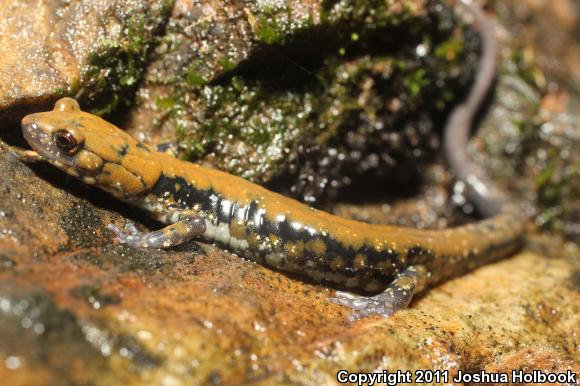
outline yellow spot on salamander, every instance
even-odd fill
[[[281,252],[281,247],[282,245],[280,237],[274,234],[270,234],[268,237],[269,242],[272,249],[277,252]]]
[[[366,258],[366,256],[362,254],[357,254],[353,262],[353,265],[355,269],[361,269],[365,267],[367,263]]]
[[[284,245],[284,250],[285,250],[288,257],[296,258],[301,256],[304,255],[304,242],[302,241],[298,241],[294,243],[290,241]]]
[[[340,257],[335,257],[330,263],[330,268],[334,271],[336,271],[344,267],[344,260]]]
[[[308,241],[305,246],[307,250],[316,255],[321,256],[325,254],[327,250],[327,246],[323,240],[319,238],[315,238],[315,239]]]
[[[295,258],[301,257],[304,253],[304,244],[301,240],[296,242],[286,242],[284,248],[286,253],[288,257]]]
[[[247,239],[246,238],[246,233],[247,229],[246,225],[242,222],[235,220],[234,220],[230,223],[229,227],[230,235],[236,239],[241,240]]]

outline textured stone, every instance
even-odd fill
[[[146,0],[117,1],[111,0],[85,1],[25,1],[1,0],[0,5],[2,12],[0,19],[0,123],[16,123],[23,112],[49,106],[51,101],[64,94],[73,95],[82,99],[91,100],[97,107],[102,101],[96,100],[95,88],[110,99],[122,95],[121,89],[136,85],[143,68],[144,54],[153,36],[152,32],[160,25],[170,5],[168,1]],[[115,101],[108,100],[109,105]]]
[[[0,378],[14,385],[37,384],[40,378],[47,384],[91,383],[97,385],[191,383],[237,384],[247,382],[276,384],[320,382],[333,385],[337,369],[368,371],[384,368],[390,370],[441,369],[454,374],[459,370],[482,370],[543,369],[547,371],[580,370],[577,359],[580,298],[578,275],[573,269],[576,260],[549,258],[529,251],[481,269],[433,289],[412,303],[412,307],[387,319],[371,318],[352,324],[347,321],[348,310],[327,301],[333,290],[297,280],[236,257],[215,247],[191,242],[172,251],[139,251],[111,244],[103,225],[109,222],[121,224],[137,214],[45,165],[34,167],[34,172],[5,154],[0,154],[0,365]]]
[[[577,154],[576,115],[566,109],[567,95],[542,94],[541,72],[505,50],[503,73],[492,109],[470,151],[514,196],[523,200],[543,231],[529,235],[527,246],[516,255],[440,285],[417,298],[409,308],[387,319],[370,318],[353,323],[348,322],[349,310],[326,301],[334,290],[271,271],[207,244],[193,241],[168,251],[136,250],[112,243],[106,224],[122,225],[129,219],[150,230],[159,226],[142,214],[44,164],[24,165],[11,156],[0,141],[0,383],[10,385],[129,385],[246,384],[283,385],[336,384],[336,371],[448,370],[450,377],[460,371],[500,371],[541,369],[549,372],[580,371],[580,259],[577,246],[557,236],[577,241]],[[95,110],[105,112],[131,100],[131,88],[142,87],[138,95],[150,101],[131,111],[129,125],[137,135],[156,96],[143,93],[162,62],[177,69],[184,64],[165,50],[163,39],[192,21],[182,15],[198,17],[180,43],[195,42],[199,51],[209,35],[222,50],[205,51],[208,75],[218,80],[230,63],[221,59],[223,52],[238,52],[232,59],[236,66],[259,52],[264,55],[287,36],[249,22],[260,20],[259,6],[277,5],[277,1],[258,1],[243,8],[242,3],[196,2],[177,2],[168,25],[164,22],[163,2],[2,2],[0,21],[0,136],[12,139],[20,135],[16,124],[26,109],[41,110],[60,93],[75,90]],[[331,206],[337,213],[367,221],[440,228],[463,219],[448,197],[451,178],[438,163],[422,170],[424,184],[417,195],[401,200]],[[318,2],[286,2],[293,15],[306,24],[285,25],[286,13],[269,11],[267,18],[275,18],[292,33],[341,15],[319,13]],[[425,2],[388,1],[393,10],[414,3],[416,15],[423,15]],[[144,30],[129,21],[145,14]],[[150,63],[147,54],[153,41],[158,43]],[[360,62],[342,64],[345,70],[358,68]],[[507,48],[507,30],[497,26]],[[167,25],[169,33],[160,37],[158,27]],[[145,84],[135,83],[144,70]],[[346,1],[326,2],[340,8]],[[345,14],[357,18],[356,7]],[[74,28],[88,22],[86,30]],[[119,22],[128,28],[113,28]],[[141,135],[155,137],[153,131]]]

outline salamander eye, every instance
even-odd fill
[[[73,154],[77,152],[80,148],[81,144],[70,131],[62,129],[55,132],[54,137],[55,143],[58,148],[68,154]]]

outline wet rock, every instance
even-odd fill
[[[333,384],[339,368],[353,371],[442,369],[452,376],[459,370],[504,371],[538,369],[555,372],[580,370],[574,356],[578,346],[577,335],[580,295],[574,259],[551,259],[527,251],[437,287],[414,301],[411,307],[388,319],[372,318],[352,324],[346,319],[350,311],[327,301],[333,290],[320,285],[308,284],[244,260],[212,246],[192,242],[171,251],[139,251],[112,244],[103,224],[110,222],[122,225],[126,217],[139,219],[139,214],[116,206],[93,189],[85,188],[49,167],[34,167],[34,172],[6,154],[0,154],[0,208],[12,215],[0,218],[0,249],[4,263],[0,276],[0,377],[12,384],[68,384],[89,383],[97,385],[158,384],[168,382],[175,384],[234,384],[254,382],[273,384],[324,382]]]
[[[132,113],[128,129],[139,137],[153,142],[177,140],[182,156],[263,183],[267,182],[284,193],[312,202],[336,193],[342,187],[380,178],[398,179],[404,172],[393,175],[393,170],[410,169],[429,158],[438,146],[433,120],[444,110],[470,78],[477,60],[478,40],[471,30],[466,32],[459,19],[443,1],[368,2],[364,1],[314,2],[258,2],[254,5],[178,2],[139,93],[142,104]]]
[[[72,95],[84,101],[91,101],[94,110],[98,112],[109,112],[118,107],[126,96],[127,91],[136,86],[144,69],[145,57],[154,33],[167,15],[171,1],[144,0],[116,1],[101,0],[88,2],[72,1],[8,1],[3,3],[0,21],[0,123],[16,123],[25,112],[49,107],[56,98],[63,95]]]
[[[580,371],[577,355],[580,295],[578,246],[545,233],[531,235],[528,247],[511,258],[487,266],[428,291],[413,302],[410,308],[387,319],[372,318],[349,324],[349,310],[326,301],[334,290],[271,271],[208,244],[193,241],[167,251],[133,249],[112,243],[106,224],[123,225],[130,218],[145,230],[159,227],[142,214],[44,164],[22,165],[0,145],[0,379],[9,385],[278,384],[335,384],[337,370],[362,371],[439,369],[453,376],[459,371],[503,371],[540,369],[551,372]],[[234,155],[267,151],[236,132],[173,131],[177,124],[192,125],[192,118],[208,117],[219,123],[251,106],[254,110],[236,124],[277,122],[294,143],[300,143],[291,128],[323,136],[315,144],[296,145],[293,162],[273,151],[274,165],[289,164],[288,191],[317,200],[325,190],[312,191],[313,186],[327,185],[347,171],[359,187],[357,178],[375,181],[377,193],[386,189],[380,171],[386,164],[406,189],[411,169],[424,181],[416,196],[395,202],[345,204],[331,208],[340,214],[368,221],[437,228],[458,222],[448,195],[452,181],[440,163],[417,169],[416,162],[437,149],[432,123],[458,88],[467,83],[476,58],[478,38],[465,31],[449,8],[439,1],[392,1],[386,14],[371,15],[366,1],[221,3],[177,1],[167,24],[163,22],[169,5],[159,2],[85,3],[41,3],[56,22],[16,5],[1,15],[0,50],[17,51],[9,37],[18,37],[21,51],[0,60],[1,134],[14,129],[26,106],[38,110],[62,92],[76,92],[91,108],[102,113],[123,105],[137,86],[142,103],[131,111],[126,121],[132,132],[154,142],[179,137],[187,144],[201,134],[220,145],[198,150],[205,161],[256,178],[272,179],[276,171],[251,160],[236,161]],[[515,56],[504,66],[493,107],[471,149],[472,155],[540,220],[552,208],[561,208],[541,226],[574,240],[577,227],[575,115],[556,96],[545,95],[536,72]],[[287,58],[300,58],[303,48],[310,54],[322,53],[319,65],[296,71],[282,90],[259,72],[281,66]],[[384,41],[359,24],[377,22],[377,31],[402,31],[418,22],[401,45],[374,46]],[[52,40],[39,38],[70,28],[80,46],[74,55],[67,51],[67,34],[54,34],[65,65],[57,66]],[[336,34],[335,46],[323,45],[324,29]],[[89,14],[85,33],[70,26]],[[174,111],[173,91],[181,91],[180,110]],[[293,82],[297,75],[310,80],[314,76],[320,84]],[[106,29],[108,17],[125,27]],[[384,157],[383,145],[396,156]],[[455,71],[466,60],[465,71]]]
[[[74,95],[89,111],[107,115],[121,111],[125,116],[117,117],[130,132],[149,142],[176,141],[180,155],[262,183],[268,182],[282,192],[312,202],[335,194],[344,186],[363,184],[372,177],[400,181],[418,164],[425,162],[438,147],[435,122],[470,79],[477,61],[478,37],[464,26],[453,10],[442,0],[407,0],[393,3],[357,1],[321,2],[199,2],[160,0],[125,2],[110,1],[37,4],[37,13],[15,1],[1,19],[3,59],[0,63],[0,122],[15,124],[28,111],[48,108],[59,95]]]

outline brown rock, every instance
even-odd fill
[[[371,318],[351,324],[347,320],[349,310],[326,301],[333,291],[320,285],[311,285],[244,260],[208,245],[192,242],[170,251],[141,251],[110,244],[111,235],[102,230],[107,222],[122,224],[127,220],[112,211],[121,212],[130,217],[137,215],[47,166],[34,166],[35,173],[5,153],[0,158],[0,377],[16,385],[37,384],[41,378],[48,384],[159,384],[172,381],[176,384],[235,384],[252,382],[274,384],[322,382],[333,385],[338,369],[354,371],[440,369],[452,376],[460,369],[499,371],[540,368],[551,371],[580,370],[577,356],[580,298],[573,260],[551,259],[527,251],[434,288],[412,303],[410,308],[387,319]]]
[[[110,78],[117,70],[111,62],[103,63],[107,55],[119,55],[118,61],[128,63],[133,49],[145,49],[151,40],[152,33],[163,20],[164,9],[168,2],[161,0],[141,0],[119,1],[111,0],[85,1],[8,1],[2,1],[2,15],[0,19],[0,122],[16,123],[24,112],[50,106],[51,101],[64,93],[86,98],[92,91],[96,83],[108,80],[113,83],[120,80]],[[135,64],[141,64],[132,70],[136,82],[144,66],[134,57]],[[135,34],[141,39],[136,47]],[[136,25],[142,26],[139,30],[135,30]],[[100,85],[100,89],[107,88]]]
[[[146,228],[157,228],[146,216],[44,164],[24,166],[0,146],[0,383],[10,385],[96,385],[265,384],[336,384],[336,371],[347,368],[350,372],[437,370],[452,377],[460,370],[498,372],[542,370],[549,372],[580,371],[578,332],[580,328],[580,271],[577,245],[564,244],[550,235],[531,235],[532,245],[513,257],[482,268],[430,290],[411,304],[410,308],[387,319],[370,318],[349,324],[349,310],[326,301],[334,290],[280,274],[203,243],[191,242],[168,251],[141,251],[113,244],[106,223],[121,225],[131,218]],[[39,110],[62,89],[73,89],[88,100],[104,89],[98,83],[112,79],[130,89],[141,72],[148,44],[135,46],[134,36],[144,36],[147,43],[154,39],[152,32],[134,35],[126,28],[133,15],[146,15],[146,31],[153,31],[161,22],[160,2],[130,2],[73,2],[3,3],[0,24],[0,121],[13,123],[21,119],[23,106]],[[439,223],[428,202],[443,200],[445,176],[438,176],[421,206],[428,219],[406,221],[434,227]],[[247,48],[234,58],[243,61],[256,42],[248,14],[235,3],[246,37],[235,41]],[[383,215],[380,204],[363,211],[352,206],[342,207],[343,214],[379,222]],[[199,9],[201,19],[219,3],[179,2],[174,14]],[[132,52],[136,71],[112,71],[122,53]],[[221,50],[208,54],[209,68],[219,72]],[[238,30],[220,31],[222,37]],[[90,59],[101,59],[101,68]],[[308,10],[311,2],[299,2]],[[267,32],[262,38],[276,38]],[[227,12],[218,15],[227,21]]]

